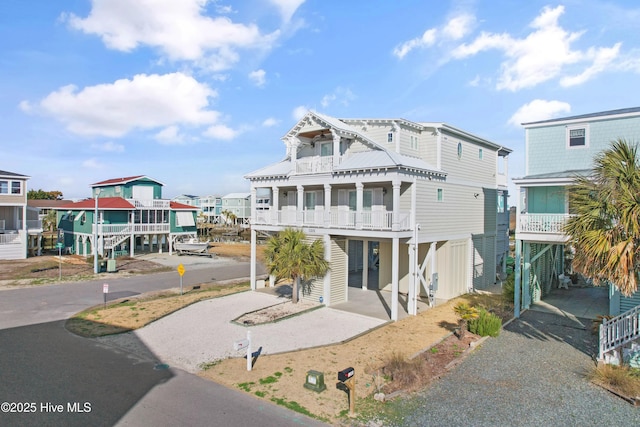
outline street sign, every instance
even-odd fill
[[[105,283],[104,285],[103,283],[103,293],[105,293],[105,294],[109,292],[109,285]]]
[[[58,242],[55,247],[56,249],[60,249],[64,248],[64,244],[62,242]]]
[[[182,276],[183,276],[185,272],[185,268],[184,268],[183,264],[179,264],[179,266],[177,267],[177,271],[181,277]]]

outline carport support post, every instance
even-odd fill
[[[391,320],[396,321],[398,320],[398,304],[399,282],[399,238],[392,238],[392,291],[391,314]]]
[[[257,255],[256,257],[257,250],[256,246],[257,234],[255,230],[251,227],[251,233],[250,256],[250,279],[251,289],[255,291],[256,289],[256,263]]]
[[[521,260],[522,256],[521,253],[521,248],[522,244],[520,240],[515,240],[515,263],[514,286],[514,318],[520,318],[521,300]]]

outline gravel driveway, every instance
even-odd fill
[[[592,355],[596,353],[597,340],[590,332],[590,320],[569,318],[547,313],[527,311],[520,318],[507,325],[498,338],[489,340],[453,371],[427,389],[411,398],[398,403],[405,418],[396,425],[411,426],[584,426],[640,426],[640,410],[589,382],[584,376],[594,365]]]

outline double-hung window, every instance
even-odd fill
[[[574,126],[567,127],[567,148],[575,148],[588,147],[589,143],[589,130],[588,125],[580,125]]]

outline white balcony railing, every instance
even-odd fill
[[[359,212],[347,210],[334,209],[328,213],[323,210],[308,210],[300,211],[283,209],[278,211],[267,210],[256,211],[255,224],[262,225],[295,226],[353,229],[388,230],[393,230],[394,220],[394,216],[393,212],[387,211],[363,211]],[[395,218],[398,224],[398,230],[409,230],[411,225],[409,212],[399,212]]]
[[[102,235],[127,235],[131,234],[160,233],[168,233],[170,230],[170,225],[167,223],[154,223],[150,224],[98,224],[98,233]],[[95,233],[95,223],[92,227],[92,233]]]
[[[312,156],[310,157],[304,157],[296,160],[296,174],[307,174],[328,172],[332,171],[333,167],[333,156]]]
[[[22,239],[20,234],[16,232],[14,233],[4,234],[0,234],[0,245],[11,244],[20,244],[22,243]]]
[[[146,200],[134,199],[125,199],[132,204],[138,209],[170,209],[170,201],[161,199]]]
[[[518,214],[518,221],[517,232],[524,233],[563,234],[563,228],[567,221],[573,215],[565,214]]]

